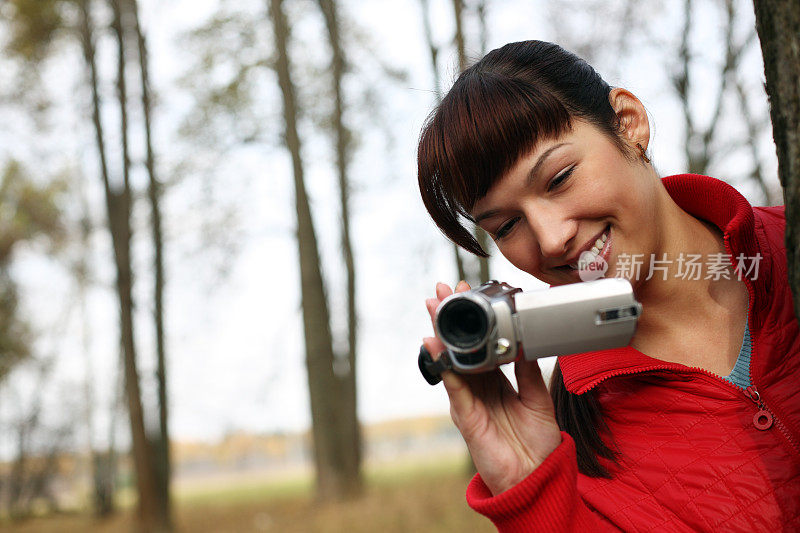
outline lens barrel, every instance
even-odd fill
[[[439,332],[444,342],[463,350],[473,350],[480,347],[489,332],[489,320],[484,309],[476,302],[465,298],[451,300],[440,310],[438,318]]]

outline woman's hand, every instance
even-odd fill
[[[441,376],[450,401],[451,417],[464,438],[475,465],[483,480],[495,496],[522,481],[562,442],[560,431],[555,418],[553,405],[537,362],[520,360],[514,366],[519,390],[518,394],[499,369],[486,373],[467,375],[447,371]],[[436,289],[436,297],[425,301],[432,320],[441,301],[453,292],[446,284],[438,283]],[[423,339],[424,346],[435,360],[445,349],[444,344],[436,336]],[[456,293],[471,289],[463,280],[456,286]]]

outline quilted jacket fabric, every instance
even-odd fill
[[[717,225],[723,232],[726,249],[732,258],[762,256],[757,277],[745,280],[750,294],[748,321],[752,338],[751,388],[745,390],[705,370],[652,358],[632,348],[587,353],[558,358],[567,389],[579,394],[593,389],[611,433],[602,437],[621,452],[619,466],[600,458],[613,477],[609,479],[586,477],[577,471],[574,441],[563,431],[561,444],[525,481],[494,497],[477,474],[467,489],[468,504],[491,519],[500,531],[800,531],[800,341],[787,280],[784,234],[785,221],[783,207],[752,207],[734,188],[712,177],[681,175],[662,179],[670,195],[686,212]],[[766,419],[765,410],[774,418],[772,424],[764,429]]]

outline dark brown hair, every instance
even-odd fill
[[[491,52],[459,75],[453,86],[424,124],[418,147],[418,179],[423,202],[438,227],[455,243],[474,254],[484,257],[488,256],[465,223],[473,220],[469,213],[477,200],[485,196],[494,183],[506,173],[542,139],[556,138],[571,129],[573,119],[578,118],[593,124],[612,139],[622,153],[629,155],[621,135],[619,121],[609,101],[610,87],[587,62],[554,44],[540,41],[526,41],[508,44]],[[600,438],[598,430],[603,424],[600,408],[591,392],[580,395],[571,394],[565,386],[557,364],[550,389],[559,426],[575,439],[579,470],[586,475],[609,477],[608,471],[598,462],[598,456],[614,460],[615,454]]]
[[[608,470],[599,462],[598,457],[603,457],[617,463],[618,452],[614,451],[600,437],[599,429],[604,429],[608,435],[608,428],[603,419],[599,403],[591,391],[578,395],[567,390],[557,361],[551,378],[550,387],[550,394],[553,401],[557,422],[560,428],[571,436],[576,444],[577,462],[579,471],[587,476],[611,478]]]

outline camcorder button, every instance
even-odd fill
[[[496,343],[495,350],[496,355],[504,355],[508,352],[511,347],[511,343],[508,339],[504,338],[499,338]]]

